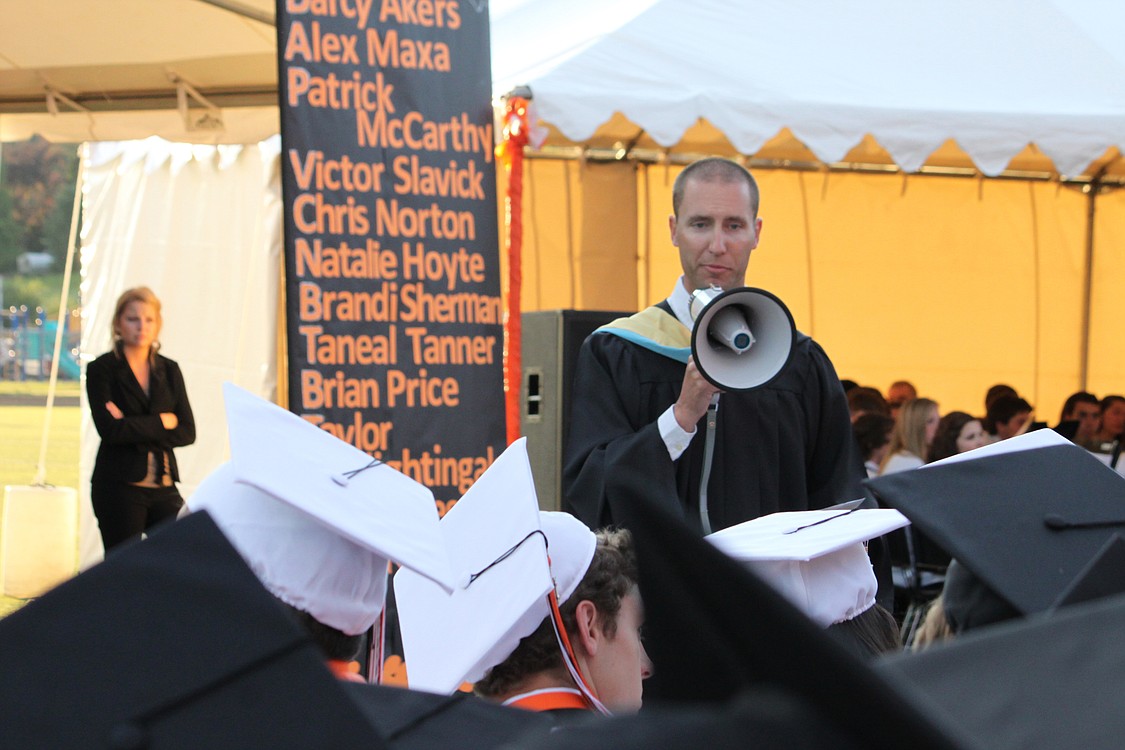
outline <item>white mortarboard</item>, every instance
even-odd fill
[[[863,542],[910,524],[898,510],[870,509],[841,510],[837,509],[776,513],[739,524],[707,536],[708,541],[729,556],[741,561],[815,621],[823,627],[854,618],[874,605],[877,582]]]
[[[374,465],[371,457],[292,413],[225,382],[224,390],[232,459],[210,475],[187,501],[191,510],[207,510],[272,594],[325,624],[349,634],[362,633],[375,622],[383,608],[388,560],[416,570],[449,590],[457,583],[439,527],[435,499],[426,487],[382,463]]]
[[[573,593],[592,561],[597,537],[579,521],[567,513],[539,512],[524,438],[508,447],[439,522],[456,569],[472,575],[469,586],[448,592],[405,567],[395,575],[394,586],[410,688],[448,694],[465,682],[476,682],[513,652],[521,639],[532,633],[550,613],[547,597],[553,586],[553,575],[560,604]]]
[[[1002,440],[968,451],[956,454],[932,463],[926,464],[922,468],[926,468],[1021,451],[1061,445],[1072,445],[1073,443],[1060,435],[1052,429],[1041,429]]]

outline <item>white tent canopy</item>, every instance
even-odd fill
[[[519,83],[531,85],[541,117],[554,127],[553,143],[739,153],[766,158],[895,163],[909,173],[928,163],[975,167],[988,176],[1009,168],[1051,171],[1073,177],[1103,168],[1125,175],[1118,151],[1125,139],[1125,49],[1118,38],[1125,21],[1125,4],[1107,0],[948,0],[940,3],[894,0],[825,3],[814,0],[732,2],[709,0],[494,0],[491,4],[494,90],[501,95]],[[260,141],[277,130],[274,0],[52,0],[46,5],[17,0],[0,0],[0,140],[17,140],[39,133],[55,140],[121,140],[155,135],[188,142],[245,143]]]
[[[0,141],[24,140],[36,134],[61,142],[143,139],[155,135],[171,140],[201,143],[257,143],[278,132],[276,34],[273,24],[275,0],[50,0],[0,0]]]
[[[1125,140],[1125,53],[1115,33],[1125,23],[1125,5],[1091,0],[996,0],[986,3],[957,0],[935,3],[871,0],[828,4],[813,0],[731,3],[724,0],[634,0],[610,5],[592,0],[559,3],[542,0],[512,0],[493,10],[494,88],[499,94],[518,84],[530,84],[539,114],[566,142],[589,143],[610,132],[604,126],[618,112],[634,126],[615,132],[622,142],[671,149],[702,119],[712,126],[741,154],[756,155],[786,128],[822,163],[842,162],[870,134],[904,171],[916,171],[946,142],[953,140],[985,175],[997,175],[1031,144],[1052,161],[1060,174],[1074,177]]]

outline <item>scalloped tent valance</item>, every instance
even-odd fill
[[[893,164],[909,172],[928,166],[975,168],[989,176],[1010,169],[1075,177],[1100,173],[1125,178],[1125,50],[1117,36],[1125,23],[1125,5],[1109,0],[949,0],[939,3],[866,0],[845,3],[751,0],[491,0],[494,91],[501,95],[517,84],[531,85],[541,117],[551,127],[548,145],[676,153],[736,153],[777,162]],[[49,14],[26,0],[0,0],[0,140],[19,140],[35,134],[62,141],[137,139],[155,135],[172,140],[208,143],[250,143],[277,133],[274,0],[52,0]]]
[[[935,3],[874,0],[828,4],[812,0],[731,3],[724,0],[625,0],[604,11],[599,0],[574,0],[564,5],[546,0],[513,0],[493,8],[494,90],[502,92],[516,85],[530,85],[540,118],[552,127],[548,145],[584,144],[612,148],[731,153],[790,161],[893,163],[910,173],[927,164],[975,168],[990,177],[1009,169],[1056,172],[1068,178],[1091,174],[1120,159],[1119,149],[1125,140],[1125,52],[1112,32],[1125,22],[1125,5],[1091,0],[1001,0],[985,3],[957,0]]]

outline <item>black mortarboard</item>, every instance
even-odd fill
[[[946,550],[993,591],[1025,615],[1049,610],[1064,603],[1125,591],[1125,566],[1113,540],[1125,526],[1125,480],[1078,446],[1063,444],[943,464],[867,480],[864,485],[880,504],[900,509],[920,531]]]
[[[206,513],[196,513],[164,528],[60,586],[0,622],[0,745],[22,748],[233,748],[384,747],[377,735],[326,668],[319,651],[262,585]]]
[[[1125,712],[1121,711],[1125,674],[1125,597],[1118,596],[1075,606],[1049,616],[1020,619],[962,636],[922,652],[879,661],[877,669],[906,691],[955,721],[980,744],[993,750],[1080,748],[1091,750],[1119,748],[1125,735]]]
[[[654,676],[645,683],[643,714],[668,702],[726,703],[750,687],[778,690],[793,697],[807,713],[853,741],[869,748],[947,748],[972,746],[952,739],[948,728],[939,726],[923,707],[905,701],[864,662],[840,645],[780,594],[654,504],[615,504],[612,515],[633,532],[638,560],[641,594],[645,610],[645,646],[654,666]]]
[[[569,726],[561,731],[524,737],[508,746],[512,750],[624,750],[678,749],[741,750],[748,747],[757,750],[859,750],[868,746],[841,733],[818,717],[798,696],[775,689],[760,687],[744,691],[729,703],[712,705],[666,705],[638,716],[611,717],[588,722],[580,726]]]
[[[435,748],[472,748],[476,750],[497,747],[519,738],[531,739],[538,734],[546,734],[556,723],[546,714],[492,704],[471,694],[460,692],[449,695],[360,683],[342,683],[344,690],[377,730],[390,750],[431,750]]]

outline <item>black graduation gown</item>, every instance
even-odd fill
[[[852,432],[845,395],[829,358],[810,337],[798,333],[794,355],[787,369],[768,386],[749,392],[724,392],[719,401],[715,448],[708,491],[709,519],[714,531],[773,512],[815,509],[865,496],[860,484],[865,474]],[[583,342],[576,367],[569,438],[564,460],[563,493],[565,507],[593,529],[614,523],[609,501],[662,504],[699,530],[699,485],[704,459],[706,424],[702,419],[687,450],[673,463],[655,421],[678,398],[686,365],[600,330]]]

